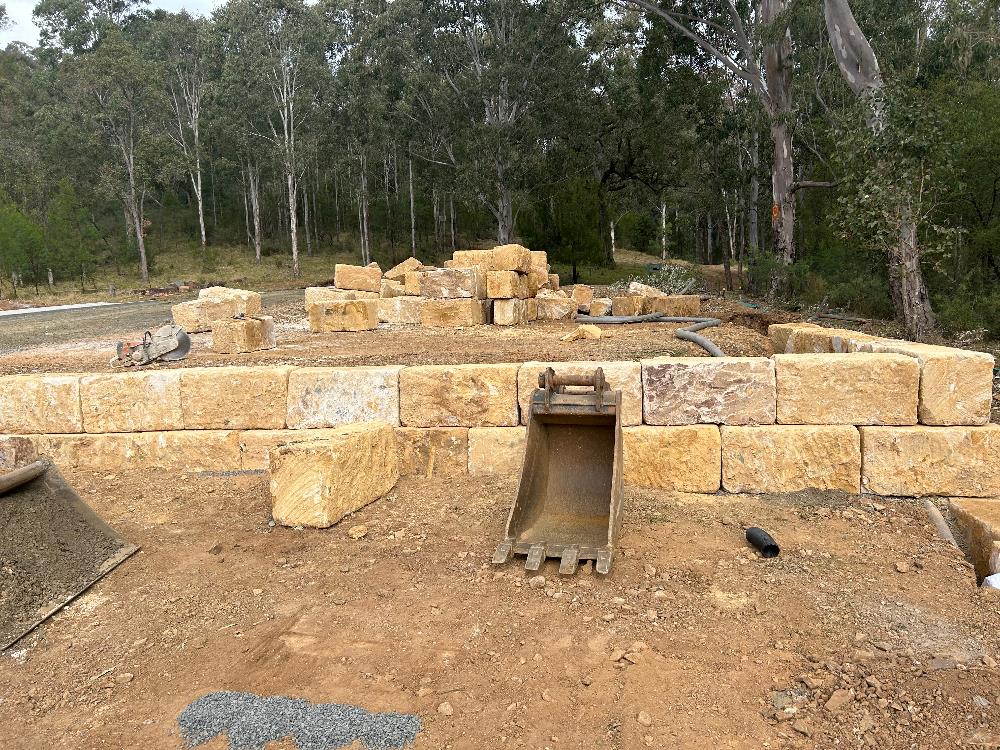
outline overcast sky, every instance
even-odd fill
[[[25,42],[34,46],[38,40],[38,30],[32,21],[32,12],[37,0],[0,0],[6,7],[12,23],[10,28],[0,31],[0,47],[6,46],[8,42],[17,41]],[[176,11],[185,8],[193,14],[207,14],[215,7],[220,4],[222,0],[152,0],[149,7],[166,9]]]

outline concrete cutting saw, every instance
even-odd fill
[[[112,367],[128,367],[148,365],[156,361],[177,361],[185,358],[191,350],[191,341],[186,331],[180,326],[169,324],[152,331],[145,331],[142,341],[137,342],[121,341],[116,345],[116,355],[111,361]]]

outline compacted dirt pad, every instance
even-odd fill
[[[327,531],[270,527],[266,476],[129,476],[79,474],[69,477],[86,501],[143,550],[0,660],[0,746],[7,748],[180,748],[176,716],[192,701],[212,691],[234,690],[418,714],[424,725],[416,749],[547,748],[896,748],[993,747],[1000,740],[999,593],[976,590],[973,573],[959,553],[936,537],[920,504],[821,494],[769,497],[690,496],[628,491],[621,553],[607,579],[585,573],[561,579],[550,561],[537,578],[514,564],[496,570],[489,562],[515,489],[514,480],[404,479],[392,493]],[[783,548],[781,558],[763,561],[744,542],[743,525],[758,525],[772,532]],[[346,533],[357,524],[368,528],[359,540]],[[219,737],[201,747],[219,750],[227,743]]]

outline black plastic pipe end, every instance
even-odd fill
[[[765,531],[757,527],[751,527],[746,529],[746,540],[765,558],[772,558],[777,557],[780,553],[780,548],[773,538]]]

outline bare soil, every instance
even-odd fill
[[[138,473],[123,476],[80,473],[69,477],[88,503],[143,549],[12,652],[0,655],[0,744],[3,748],[180,748],[176,717],[190,701],[212,690],[241,690],[416,713],[424,720],[417,750],[500,748],[901,748],[996,747],[1000,740],[1000,592],[977,591],[973,574],[959,552],[938,539],[919,504],[815,493],[786,496],[684,496],[655,492],[628,492],[621,550],[607,579],[584,572],[565,579],[547,562],[541,584],[515,563],[496,569],[489,562],[515,488],[514,480],[405,479],[392,493],[328,530],[271,528],[265,476],[163,476]],[[767,528],[783,547],[779,559],[762,560],[743,541],[745,524]],[[367,535],[354,541],[346,531],[361,523]],[[221,750],[221,737],[202,747]]]

